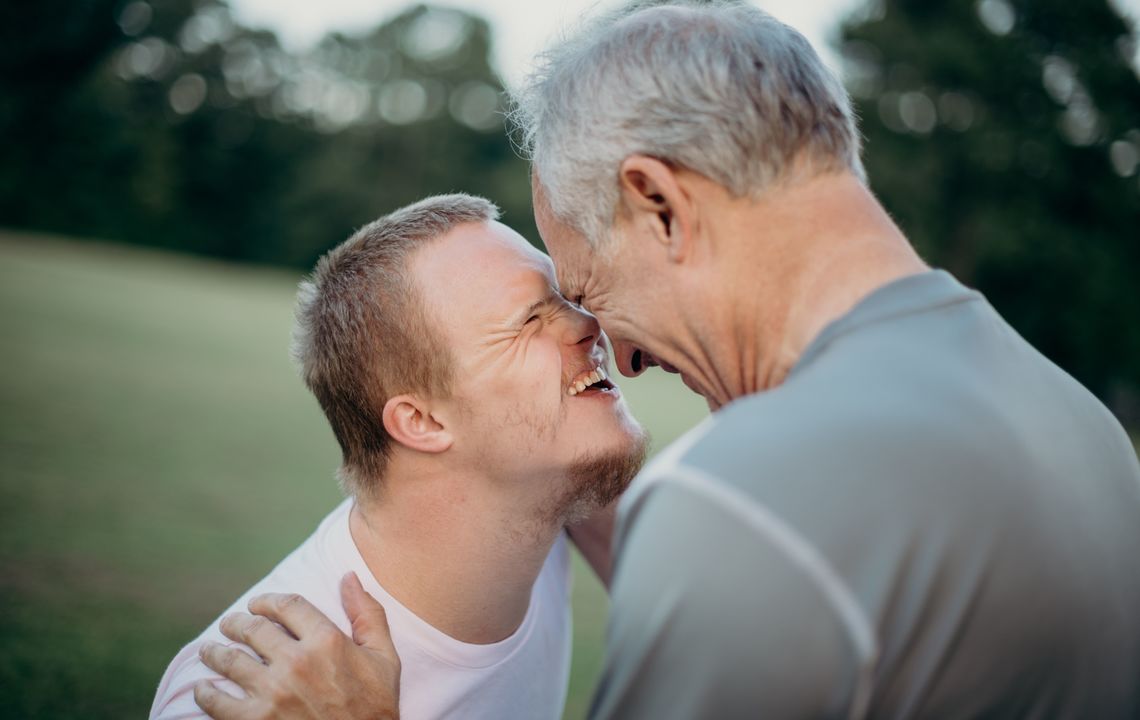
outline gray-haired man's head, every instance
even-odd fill
[[[863,177],[858,133],[847,93],[801,34],[763,11],[741,2],[636,3],[590,22],[543,54],[538,68],[515,95],[512,116],[518,130],[518,142],[531,159],[553,214],[580,231],[596,247],[609,232],[618,198],[618,168],[623,159],[638,153],[696,172],[720,184],[737,197],[756,196],[787,177],[794,164],[815,173],[846,170]]]

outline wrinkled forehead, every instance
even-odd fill
[[[595,260],[595,252],[579,230],[556,216],[547,205],[541,206],[535,202],[535,217],[537,226],[555,267],[556,276],[561,289],[568,297],[583,285]]]

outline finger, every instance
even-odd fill
[[[217,643],[206,642],[199,649],[199,657],[205,666],[236,683],[244,689],[249,690],[254,680],[266,667],[245,652],[233,647],[227,647]]]
[[[195,684],[193,693],[195,701],[201,710],[214,720],[240,720],[240,714],[242,701],[215,687],[212,682],[204,680]]]
[[[240,613],[233,613],[224,617],[218,626],[222,633],[231,640],[247,645],[256,652],[267,662],[280,658],[290,644],[294,642],[283,629],[264,617]]]
[[[303,597],[297,594],[268,593],[254,597],[248,604],[251,612],[280,624],[299,640],[315,634],[332,630],[340,631],[327,617]]]
[[[395,652],[384,608],[362,586],[356,574],[350,572],[343,577],[341,583],[342,602],[352,627],[353,640],[358,644],[374,650]]]

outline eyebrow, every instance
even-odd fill
[[[530,317],[534,313],[543,307],[552,304],[555,300],[555,294],[551,292],[532,303],[524,309],[513,315],[510,324],[512,327],[524,324]]]

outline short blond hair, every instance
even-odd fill
[[[462,223],[494,221],[499,216],[497,207],[488,200],[461,193],[431,197],[395,211],[368,224],[321,258],[310,277],[300,283],[293,340],[293,355],[305,383],[317,399],[342,449],[342,463],[337,475],[344,490],[357,497],[373,495],[380,487],[391,451],[391,439],[383,426],[382,411],[389,398],[405,392],[422,392],[442,398],[449,394],[452,369],[451,353],[426,312],[421,294],[409,271],[409,259],[416,250]]]

